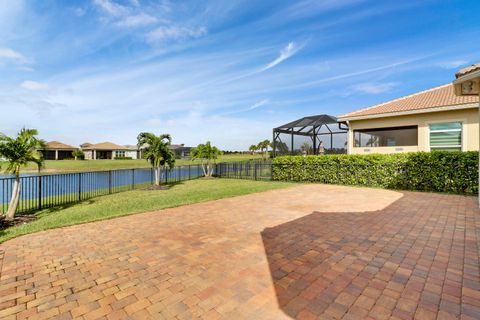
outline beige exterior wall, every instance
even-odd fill
[[[133,159],[137,159],[137,151],[135,150],[128,150],[130,151],[125,151],[125,156],[127,157],[131,157]]]
[[[462,151],[479,151],[479,109],[477,108],[437,112],[380,118],[357,120],[349,120],[348,154],[390,153],[425,151],[430,151],[429,142],[429,124],[433,123],[450,122],[462,122],[463,126],[462,131]],[[418,146],[373,147],[353,147],[353,130],[363,129],[383,128],[405,126],[410,126],[413,125],[418,125]]]

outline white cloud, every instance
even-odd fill
[[[6,59],[14,61],[20,63],[26,63],[29,61],[28,60],[25,56],[20,53],[9,48],[0,48],[0,59]]]
[[[256,103],[251,106],[250,106],[249,110],[253,110],[263,106],[267,104],[268,103],[268,99],[263,99],[265,100],[262,100]]]
[[[204,27],[200,27],[195,29],[184,27],[168,26],[170,27],[162,26],[150,32],[146,36],[148,41],[153,43],[157,42],[161,42],[171,40],[182,40],[201,37],[207,33],[207,29]]]
[[[279,64],[288,59],[298,52],[302,47],[293,42],[290,42],[285,48],[280,51],[280,55],[274,60],[264,67],[261,71],[265,71],[274,67]]]
[[[352,89],[358,92],[370,94],[378,94],[390,91],[398,84],[391,82],[389,83],[363,83],[353,86]]]
[[[48,90],[49,88],[50,87],[46,84],[34,81],[28,80],[23,82],[22,81],[21,87],[25,89],[35,91],[39,91]]]
[[[140,1],[138,0],[130,0],[131,4],[137,7],[140,6]]]
[[[269,101],[268,99],[264,99],[255,103],[249,107],[244,109],[240,109],[224,113],[224,115],[228,115],[240,113],[249,111],[257,109],[269,103]]]
[[[150,15],[143,13],[141,13],[137,15],[131,15],[126,17],[118,22],[117,23],[118,26],[125,27],[138,27],[150,25],[155,23],[159,20],[157,18]]]
[[[109,14],[115,16],[120,16],[128,13],[128,8],[113,1],[107,0],[93,0],[94,4],[96,5],[104,11]]]

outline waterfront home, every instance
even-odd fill
[[[98,160],[109,159],[122,158],[129,157],[133,159],[137,159],[137,153],[132,151],[127,147],[123,145],[119,145],[111,142],[103,142],[95,144],[85,143],[81,145],[81,147],[85,155],[85,160]]]
[[[45,148],[46,149],[40,150],[42,153],[45,160],[55,160],[72,159],[73,157],[72,153],[77,149],[76,147],[57,141],[48,141]]]

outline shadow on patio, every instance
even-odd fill
[[[324,318],[343,318],[360,319],[368,316],[377,319],[387,319],[393,316],[403,319],[413,318],[430,319],[442,315],[456,318],[461,314],[480,319],[479,291],[480,287],[479,254],[479,240],[474,235],[480,224],[480,220],[476,197],[470,197],[425,193],[404,192],[403,197],[381,210],[369,212],[315,212],[303,217],[265,230],[261,233],[272,279],[280,308],[290,317],[307,319]]]

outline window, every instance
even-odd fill
[[[462,122],[451,122],[449,123],[443,123],[431,124],[429,125],[430,133],[430,150],[455,151],[462,151]]]
[[[115,157],[125,157],[125,151],[115,151]]]
[[[384,147],[407,146],[418,146],[418,126],[406,126],[404,127],[381,128],[371,129],[354,130],[354,143],[355,147]]]

